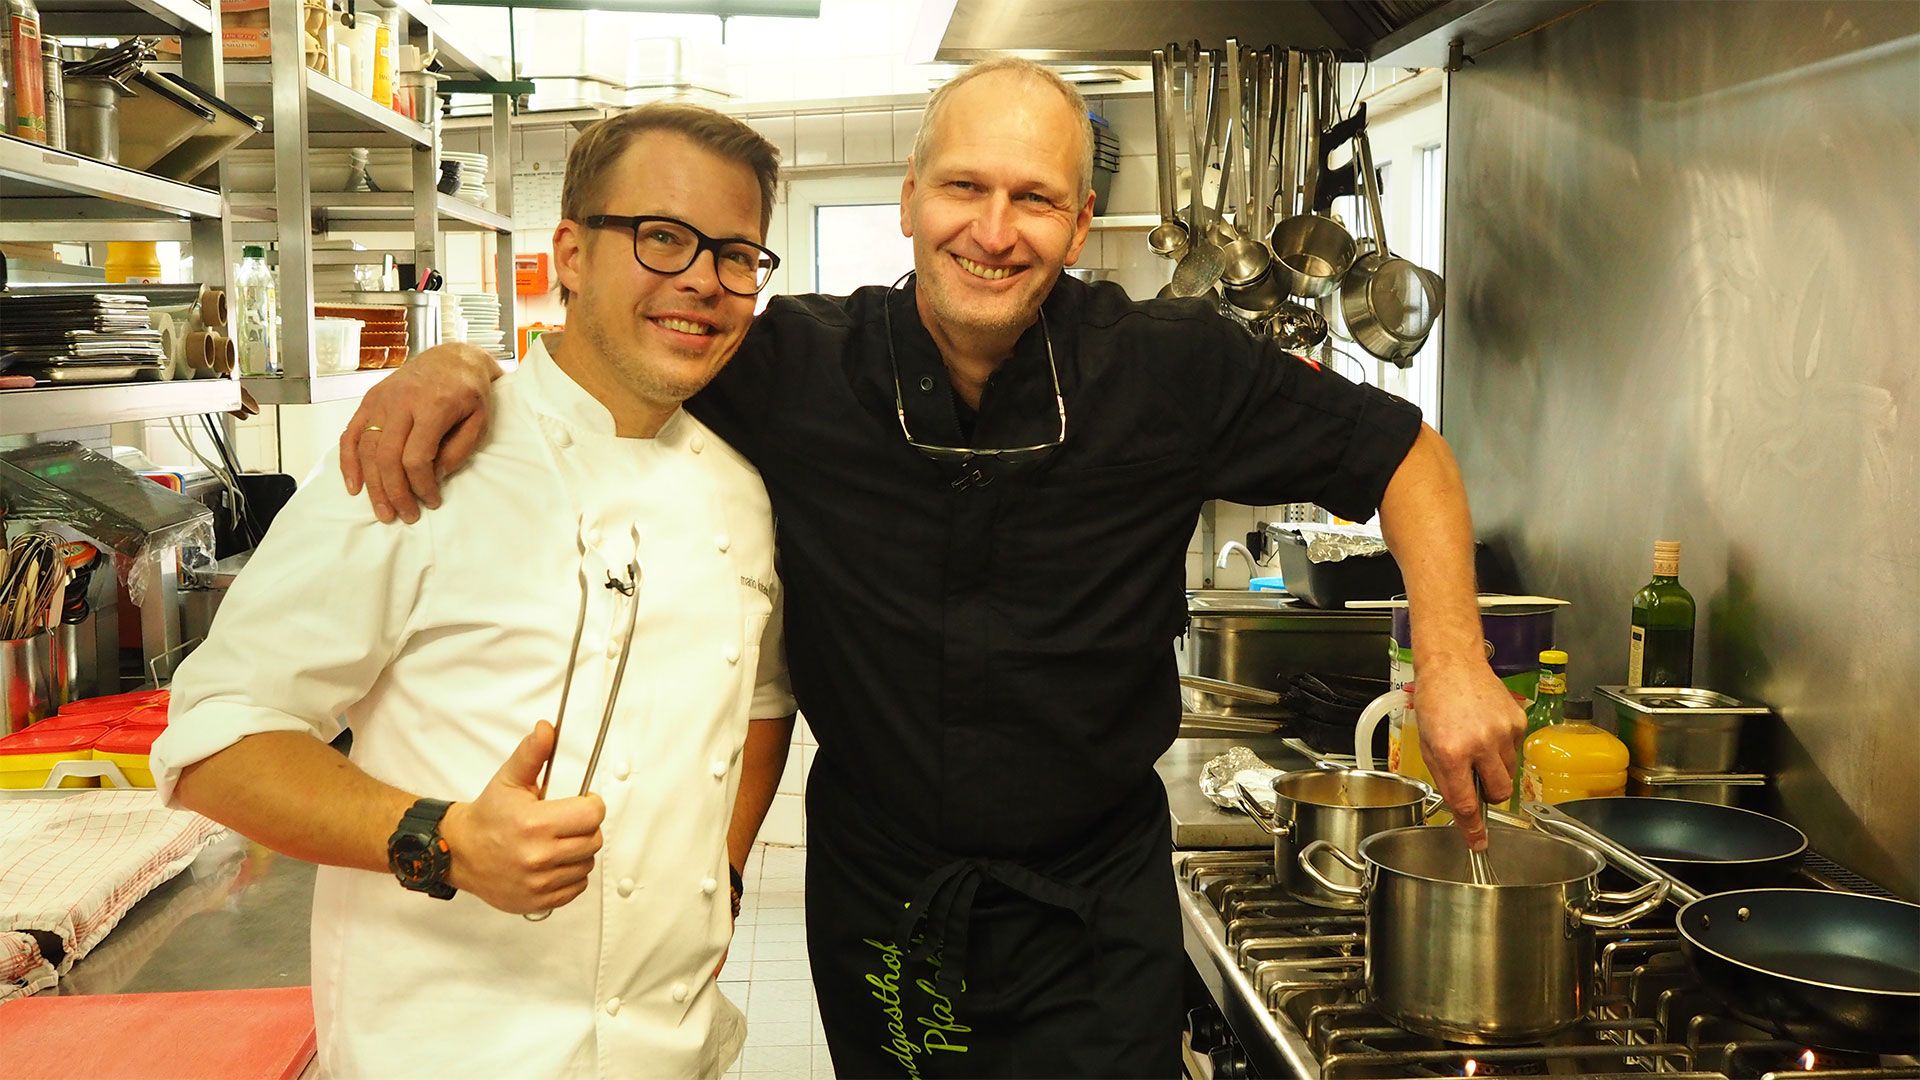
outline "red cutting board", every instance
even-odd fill
[[[28,997],[0,1005],[0,1076],[20,1080],[295,1080],[315,1055],[316,1037],[310,987],[143,994]]]

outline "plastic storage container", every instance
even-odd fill
[[[356,370],[360,362],[360,343],[363,324],[359,320],[346,318],[316,318],[314,322],[314,339],[315,345],[314,362],[315,372],[322,374],[337,374]]]
[[[61,761],[92,761],[94,744],[110,729],[100,725],[55,726],[36,724],[26,730],[0,740],[0,789],[29,790],[44,787],[53,768]],[[67,777],[60,782],[60,788],[78,788],[98,786],[96,778],[88,777]]]
[[[100,735],[93,748],[93,760],[113,762],[134,787],[151,788],[155,785],[150,763],[151,745],[165,729],[163,725],[135,724],[124,724]]]

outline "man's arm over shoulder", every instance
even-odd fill
[[[449,343],[426,349],[369,390],[339,439],[340,469],[348,494],[357,495],[363,488],[379,521],[418,521],[421,504],[433,509],[440,504],[439,480],[461,468],[478,448],[487,431],[492,408],[491,385],[503,372],[491,355],[469,344]]]

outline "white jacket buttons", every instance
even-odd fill
[[[565,428],[556,426],[552,432],[552,441],[557,448],[565,449],[571,446],[573,441],[571,434]]]
[[[631,774],[631,767],[628,760],[623,759],[616,763],[614,770],[614,776],[617,781],[624,781],[628,780]]]
[[[701,891],[704,895],[711,896],[717,891],[718,883],[714,877],[710,876],[702,879],[700,887]]]
[[[688,999],[690,991],[686,983],[675,983],[671,989],[671,996],[673,1001],[677,1003],[683,1003]]]
[[[730,643],[723,649],[723,654],[727,662],[731,665],[739,662],[741,655],[741,650],[739,645]]]
[[[729,550],[731,543],[729,535],[722,533],[715,536],[715,545],[720,552],[724,553]]]
[[[604,1004],[604,1010],[610,1017],[619,1013],[622,1003],[620,998],[616,997],[611,997]]]
[[[589,547],[598,547],[602,539],[602,533],[598,527],[590,527],[585,533],[584,538]]]
[[[693,454],[698,454],[704,450],[705,444],[705,440],[703,435],[696,433],[691,436],[689,443],[689,448]]]
[[[623,898],[631,896],[636,887],[636,882],[631,877],[619,879],[616,887],[619,894]]]
[[[727,775],[728,767],[728,762],[723,759],[714,759],[710,766],[711,774],[716,780],[722,779]]]
[[[621,650],[621,643],[617,636],[609,639],[605,652],[608,660],[618,660]]]

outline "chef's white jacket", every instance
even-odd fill
[[[586,572],[589,606],[549,794],[577,794],[603,710],[631,603],[604,583],[624,573],[638,533],[638,620],[616,710],[592,787],[606,802],[605,840],[586,893],[536,924],[463,893],[446,902],[405,890],[390,876],[329,866],[318,869],[312,927],[312,976],[322,1069],[332,1076],[682,1077],[719,1075],[739,1052],[745,1021],[712,979],[731,934],[725,840],[749,720],[793,713],[780,646],[780,604],[769,503],[756,469],[682,409],[651,440],[615,438],[612,416],[535,345],[520,369],[498,381],[492,434],[471,465],[447,481],[443,505],[412,526],[377,523],[365,498],[347,496],[330,459],[287,505],[224,601],[208,639],[178,669],[169,730],[153,747],[155,780],[169,802],[181,769],[257,732],[289,729],[329,740],[351,725],[353,762],[374,777],[420,795],[461,802],[476,797],[537,720],[554,716]]]

